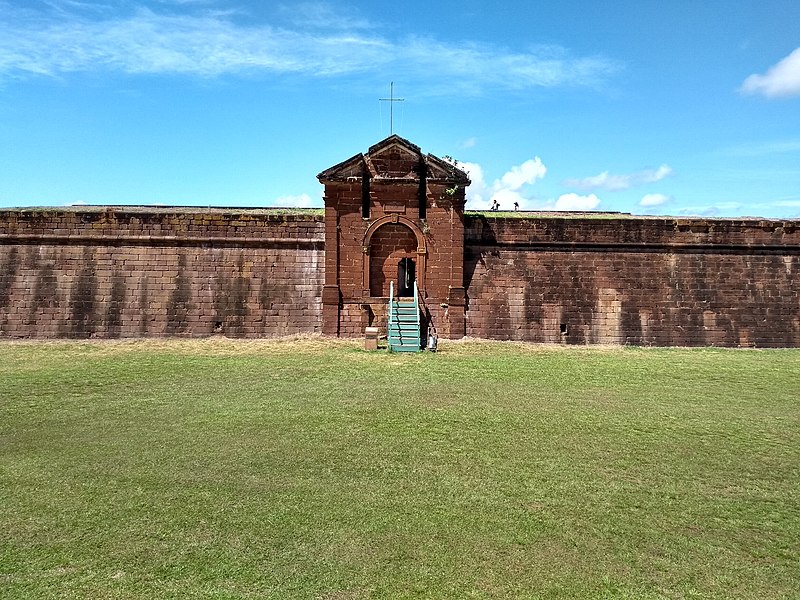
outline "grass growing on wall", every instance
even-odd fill
[[[628,213],[612,212],[590,211],[581,212],[577,211],[524,211],[502,210],[495,211],[487,210],[482,211],[476,210],[468,210],[464,212],[467,217],[495,219],[550,219],[573,220],[605,220],[636,219],[640,220],[658,218],[653,216],[632,215]],[[662,219],[670,217],[659,217]]]
[[[362,352],[354,343],[315,340],[248,342],[206,340],[102,343],[0,343],[0,598],[503,598],[791,598],[800,587],[800,351],[551,348],[501,343],[443,343],[440,354],[402,355]]]

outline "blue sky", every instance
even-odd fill
[[[239,0],[0,0],[0,206],[91,204],[145,204],[235,206],[322,206],[316,174],[390,135],[387,97],[391,80],[402,103],[395,103],[394,131],[437,156],[452,155],[472,176],[468,207],[483,208],[496,198],[506,210],[516,201],[525,209],[587,209],[670,215],[800,217],[800,3],[796,0],[729,1],[713,0],[566,2],[404,1],[260,2]]]

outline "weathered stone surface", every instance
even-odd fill
[[[467,335],[479,337],[573,344],[633,344],[640,345],[800,347],[800,230],[796,221],[646,218],[567,218],[549,217],[525,219],[471,217],[466,226],[465,284],[468,288]]]
[[[6,337],[50,338],[54,337],[105,338],[171,335],[180,336],[203,336],[217,333],[235,337],[261,337],[321,331],[321,296],[324,254],[324,225],[320,215],[278,215],[268,211],[231,211],[204,209],[73,208],[69,209],[0,211],[0,336]]]
[[[367,326],[385,327],[387,290],[400,258],[414,257],[427,319],[442,337],[468,336],[564,344],[611,344],[717,346],[800,347],[800,221],[749,219],[687,219],[617,216],[541,214],[517,218],[463,214],[464,182],[453,185],[458,176],[412,145],[391,142],[374,146],[375,160],[359,155],[319,175],[326,175],[326,214],[283,214],[268,210],[116,207],[0,210],[0,338],[97,338],[225,335],[251,338],[315,332],[361,338]],[[369,172],[371,179],[366,197],[360,177]],[[420,198],[426,199],[425,219],[420,216]],[[370,216],[362,216],[365,197]]]
[[[458,337],[464,336],[464,305],[447,312],[440,306],[447,303],[451,288],[463,288],[464,208],[466,186],[470,183],[466,174],[432,155],[426,155],[416,146],[398,136],[392,136],[370,148],[366,154],[359,154],[321,173],[318,178],[325,185],[326,285],[339,288],[341,297],[330,295],[330,303],[324,300],[325,332],[348,337],[361,337],[366,326],[377,326],[386,330],[386,299],[389,294],[389,282],[398,278],[398,264],[401,259],[413,259],[425,317],[433,321],[440,335]]]

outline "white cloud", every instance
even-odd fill
[[[650,170],[641,171],[639,175],[641,183],[651,183],[659,181],[672,174],[672,168],[665,164],[654,171]]]
[[[500,181],[503,187],[513,190],[518,190],[524,185],[531,184],[545,176],[547,170],[539,157],[525,161],[522,165],[512,167],[510,171],[503,175]]]
[[[758,74],[753,74],[746,78],[739,90],[744,94],[760,94],[768,98],[800,96],[800,48],[797,48],[786,57],[770,68],[764,75]]]
[[[639,205],[643,207],[651,207],[663,205],[671,200],[671,197],[660,193],[652,193],[648,194],[645,194],[640,201]]]
[[[482,167],[478,163],[463,162],[459,162],[458,167],[468,173],[471,183],[466,192],[468,207],[474,209],[488,209],[490,206],[492,190],[486,183]]]
[[[597,175],[579,179],[569,179],[564,182],[565,185],[577,188],[583,191],[601,189],[608,191],[617,191],[626,190],[638,186],[656,182],[661,180],[673,173],[672,168],[665,164],[655,169],[646,169],[629,174],[621,175],[611,175],[607,170]]]
[[[570,57],[567,52],[539,51],[516,52],[500,46],[445,42],[430,38],[394,39],[364,32],[360,19],[339,19],[326,29],[282,28],[269,24],[244,24],[230,13],[169,9],[164,4],[159,11],[141,8],[125,15],[81,11],[61,2],[58,9],[46,12],[8,8],[0,13],[0,77],[40,75],[55,76],[87,71],[116,71],[133,74],[184,74],[207,77],[249,72],[286,73],[317,77],[326,77],[365,72],[385,77],[385,73],[400,70],[431,94],[479,94],[495,89],[526,90],[535,87],[591,86],[603,81],[621,69],[616,62],[596,57]],[[304,20],[322,26],[327,9],[325,3],[304,4]]]
[[[502,189],[493,194],[493,199],[497,200],[501,210],[512,210],[515,202],[518,203],[521,209],[525,210],[531,208],[531,201],[523,196],[518,191],[509,189]]]
[[[586,211],[593,210],[598,207],[601,202],[599,198],[594,194],[583,195],[579,195],[575,193],[568,193],[560,196],[556,201],[553,208],[559,211]]]
[[[473,186],[480,187],[485,185],[484,175],[482,167],[477,163],[457,161],[450,161],[460,169],[468,174]]]
[[[273,206],[280,207],[288,207],[305,208],[317,206],[321,206],[322,204],[321,200],[315,200],[309,195],[305,193],[297,195],[289,195],[280,197],[274,202]]]
[[[526,185],[530,185],[545,176],[547,169],[539,157],[535,157],[516,166],[512,166],[501,178],[497,179],[490,185],[485,181],[482,167],[475,163],[459,163],[458,166],[469,174],[472,183],[467,189],[467,195],[468,207],[472,209],[486,209],[490,208],[492,201],[497,200],[500,204],[502,210],[512,210],[514,202],[518,202],[521,209],[527,209],[532,207],[532,201],[523,195],[520,190]]]
[[[477,138],[473,137],[471,137],[461,142],[460,147],[463,149],[467,149],[474,148],[477,144]]]
[[[472,183],[467,189],[467,207],[474,210],[488,210],[495,199],[500,205],[500,210],[508,211],[513,210],[515,201],[521,210],[589,211],[596,209],[602,202],[595,194],[581,195],[574,193],[563,194],[555,200],[541,200],[530,197],[523,192],[524,186],[533,184],[546,175],[547,169],[538,156],[524,162],[520,165],[511,167],[501,178],[497,179],[491,184],[487,184],[482,167],[475,163],[458,163],[459,167],[468,172]]]

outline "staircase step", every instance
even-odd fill
[[[415,338],[409,337],[401,337],[389,337],[388,342],[393,345],[413,345],[419,347],[419,340]]]
[[[420,310],[414,297],[393,297],[389,303],[389,318],[387,340],[390,352],[419,352],[421,339],[420,324]]]
[[[416,333],[412,331],[390,331],[387,338],[390,342],[394,340],[413,341],[417,342],[420,340],[420,336],[416,335]]]
[[[420,345],[415,343],[401,343],[397,342],[390,345],[390,350],[395,351],[399,349],[403,349],[408,351],[412,350],[417,351],[420,349]]]
[[[404,344],[412,344],[419,345],[419,338],[412,336],[387,336],[387,341],[391,343]]]
[[[390,344],[412,344],[419,345],[419,338],[412,336],[388,336],[387,339]]]

